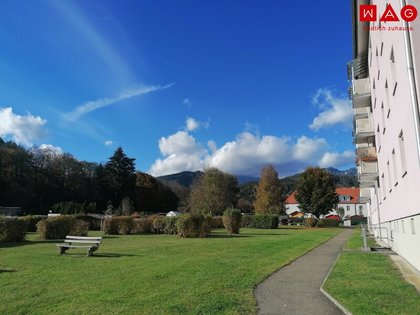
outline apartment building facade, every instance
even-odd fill
[[[350,94],[354,110],[354,142],[356,146],[356,161],[358,168],[360,187],[360,201],[368,203],[368,223],[370,231],[380,238],[416,268],[420,270],[420,112],[419,104],[420,85],[420,17],[408,22],[401,17],[402,9],[409,5],[420,11],[420,1],[406,0],[352,0],[353,12],[353,59],[348,65],[348,74],[351,81]],[[376,5],[378,18],[374,21],[361,21],[366,16],[361,5]],[[400,21],[379,21],[386,10],[390,4]]]

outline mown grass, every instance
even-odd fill
[[[420,314],[420,297],[413,286],[406,282],[401,275],[388,256],[375,253],[368,253],[360,251],[351,251],[342,253],[327,281],[323,288],[329,293],[351,312],[355,315],[384,314],[393,314],[406,315]],[[362,240],[359,229],[355,229],[346,246],[348,250],[362,249]]]
[[[271,273],[337,234],[339,229],[296,229],[263,230],[243,229],[239,236],[230,236],[221,230],[215,231],[210,239],[183,239],[167,235],[137,235],[105,237],[100,248],[93,257],[85,257],[85,251],[71,250],[67,254],[59,256],[54,242],[37,241],[34,235],[30,235],[29,240],[23,244],[0,245],[0,283],[1,293],[0,314],[254,314],[256,310],[255,300],[253,294],[254,287]]]

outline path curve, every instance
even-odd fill
[[[344,244],[352,233],[351,229],[347,229],[325,243],[319,246],[273,274],[258,286],[255,291],[258,307],[258,314],[271,315],[277,314],[298,315],[309,314],[336,315],[343,315],[342,311],[329,300],[320,290],[321,285],[342,249]]]

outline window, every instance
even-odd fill
[[[410,219],[411,225],[411,232],[414,236],[415,232],[414,218],[412,218]]]
[[[393,149],[392,152],[392,161],[393,175],[394,181],[395,179],[394,186],[396,186],[398,185],[398,178],[396,164],[395,149]]]
[[[381,45],[380,56],[384,55],[383,54],[384,43],[382,41]]]
[[[394,86],[393,92],[393,96],[395,96],[398,84],[398,82],[396,82]]]
[[[359,205],[359,215],[363,215],[363,206]]]
[[[392,63],[395,63],[395,56],[393,46],[391,49],[390,60]]]
[[[402,233],[405,233],[405,229],[404,220],[401,220]]]
[[[387,175],[388,179],[389,191],[391,194],[392,190],[392,186],[393,188],[392,181],[390,167],[390,162],[388,159],[387,164]]]
[[[350,206],[346,206],[347,211],[350,211]]]
[[[395,222],[396,226],[396,230],[398,234],[399,232],[399,226],[398,221]]]
[[[399,142],[400,160],[401,165],[402,177],[403,177],[407,174],[406,163],[406,157],[404,139],[404,135],[402,129],[399,136]]]

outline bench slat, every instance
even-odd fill
[[[102,241],[90,240],[79,240],[65,239],[64,242],[69,243],[75,243],[92,244],[100,244],[101,242]]]
[[[94,246],[75,245],[61,244],[60,244],[55,244],[59,247],[74,248],[87,248],[96,247]]]
[[[102,237],[90,237],[74,236],[66,236],[66,239],[84,240],[102,240]]]

